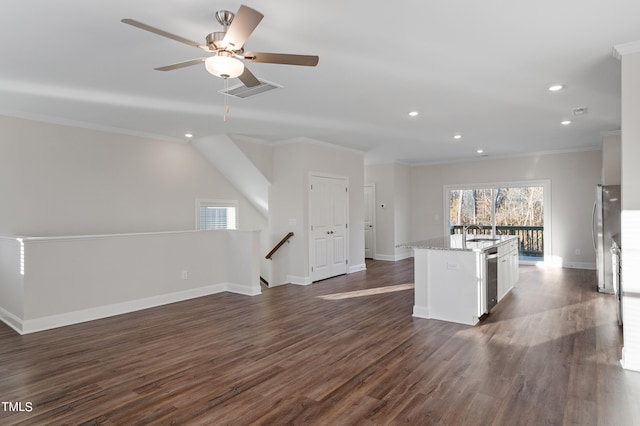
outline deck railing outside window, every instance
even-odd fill
[[[543,226],[502,226],[496,226],[496,233],[499,235],[518,235],[519,257],[525,257],[543,258],[544,254]],[[492,233],[492,227],[489,225],[480,225],[481,230],[480,234],[489,235]],[[462,234],[463,225],[453,225],[451,228],[451,234]]]

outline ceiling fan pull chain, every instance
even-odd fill
[[[223,118],[225,123],[227,120],[227,114],[229,113],[228,96],[226,93],[228,90],[228,78],[224,78],[224,88],[225,92],[224,97],[224,114]]]

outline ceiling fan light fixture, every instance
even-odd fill
[[[223,78],[234,78],[239,76],[243,73],[245,66],[240,60],[229,56],[222,55],[210,56],[205,61],[205,67],[207,71],[213,75]]]

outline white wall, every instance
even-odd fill
[[[230,135],[230,137],[236,145],[269,181],[271,182],[273,175],[273,147],[269,144],[261,140],[241,135]]]
[[[266,229],[266,219],[199,153],[189,144],[180,144],[112,133],[51,124],[0,116],[0,199],[3,207],[0,211],[0,235],[52,236],[170,231],[195,229],[195,202],[196,198],[239,199],[239,227],[246,229]]]
[[[376,232],[376,252],[373,257],[376,259],[391,260],[395,259],[395,247],[396,243],[395,232],[395,168],[395,164],[389,163],[390,164],[371,165],[365,167],[365,183],[368,185],[375,184],[376,198],[376,223],[374,227],[374,232]]]
[[[411,167],[399,164],[395,164],[395,201],[394,205],[395,215],[395,245],[408,242],[413,241],[411,233],[411,208],[412,204],[411,197]],[[394,254],[398,260],[412,255],[412,250],[407,248],[395,248]]]
[[[349,177],[349,240],[348,267],[351,272],[364,268],[364,154],[305,139],[273,146],[273,178],[269,196],[269,218],[270,236],[274,245],[291,230],[296,235],[275,254],[272,263],[271,282],[276,285],[287,282],[306,284],[310,279],[308,222],[308,195],[309,173],[314,172]]]
[[[374,229],[376,233],[376,251],[374,258],[382,260],[397,260],[407,257],[412,254],[410,249],[395,247],[399,244],[414,241],[410,228],[411,212],[411,166],[394,163],[387,164],[370,165],[365,167],[365,181],[366,185],[375,184],[376,192],[376,223]]]
[[[622,210],[635,211],[640,210],[640,168],[638,162],[640,158],[640,116],[640,52],[626,55],[622,59],[622,127],[621,131],[622,139],[621,155],[622,159]]]
[[[25,264],[23,281],[13,288],[24,292],[20,306],[0,300],[0,311],[4,320],[22,334],[105,317],[224,291],[230,291],[247,295],[255,295],[261,292],[259,280],[259,231],[219,230],[215,231],[191,231],[71,237],[28,238],[24,240],[24,254]],[[0,275],[6,277],[4,262]]]
[[[0,237],[0,320],[15,327],[18,325],[18,320],[24,316],[24,281],[21,272],[21,245],[19,241],[14,238],[10,238]]]
[[[225,266],[225,282],[228,290],[236,293],[254,295],[261,293],[261,286],[259,278],[262,276],[261,267],[261,262],[264,258],[264,251],[261,245],[261,233],[257,231],[226,231]]]
[[[222,173],[231,184],[243,194],[245,198],[252,202],[255,208],[266,218],[268,214],[268,195],[269,181],[247,156],[227,134],[207,136],[192,140],[191,143],[218,171]]]
[[[640,371],[640,232],[640,167],[638,163],[640,156],[640,91],[640,42],[636,42],[632,53],[626,54],[622,57],[622,125],[621,129],[622,141],[621,153],[622,157],[622,219],[621,223],[622,269],[622,279],[624,315],[624,344],[622,361],[625,368]]]
[[[621,137],[620,133],[603,136],[602,155],[602,185],[621,185],[621,164],[622,160],[621,151]]]
[[[411,169],[411,192],[412,196],[411,233],[416,240],[443,235],[443,185],[455,184],[495,183],[549,179],[551,183],[551,217],[552,225],[551,248],[552,255],[560,258],[564,266],[574,267],[595,268],[595,253],[593,249],[591,232],[592,226],[592,209],[595,196],[595,186],[600,182],[602,165],[600,150],[526,157],[489,160],[451,164],[416,166]],[[580,250],[580,255],[576,255],[576,249]]]
[[[273,178],[269,193],[269,242],[271,247],[275,246],[288,232],[294,232],[294,236],[272,257],[269,281],[270,285],[278,285],[292,281],[303,282],[308,275],[308,251],[305,244],[306,226],[307,221],[304,208],[306,184],[306,173],[307,167],[304,152],[305,148],[304,144],[275,145],[273,153]]]

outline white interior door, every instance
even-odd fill
[[[310,217],[310,261],[312,282],[347,273],[347,254],[348,183],[346,178],[338,178],[312,175],[310,181],[309,205]]]
[[[365,247],[365,258],[374,258],[375,252],[375,186],[371,185],[366,185],[364,188],[364,195],[365,199],[364,206],[365,210],[364,225]]]

